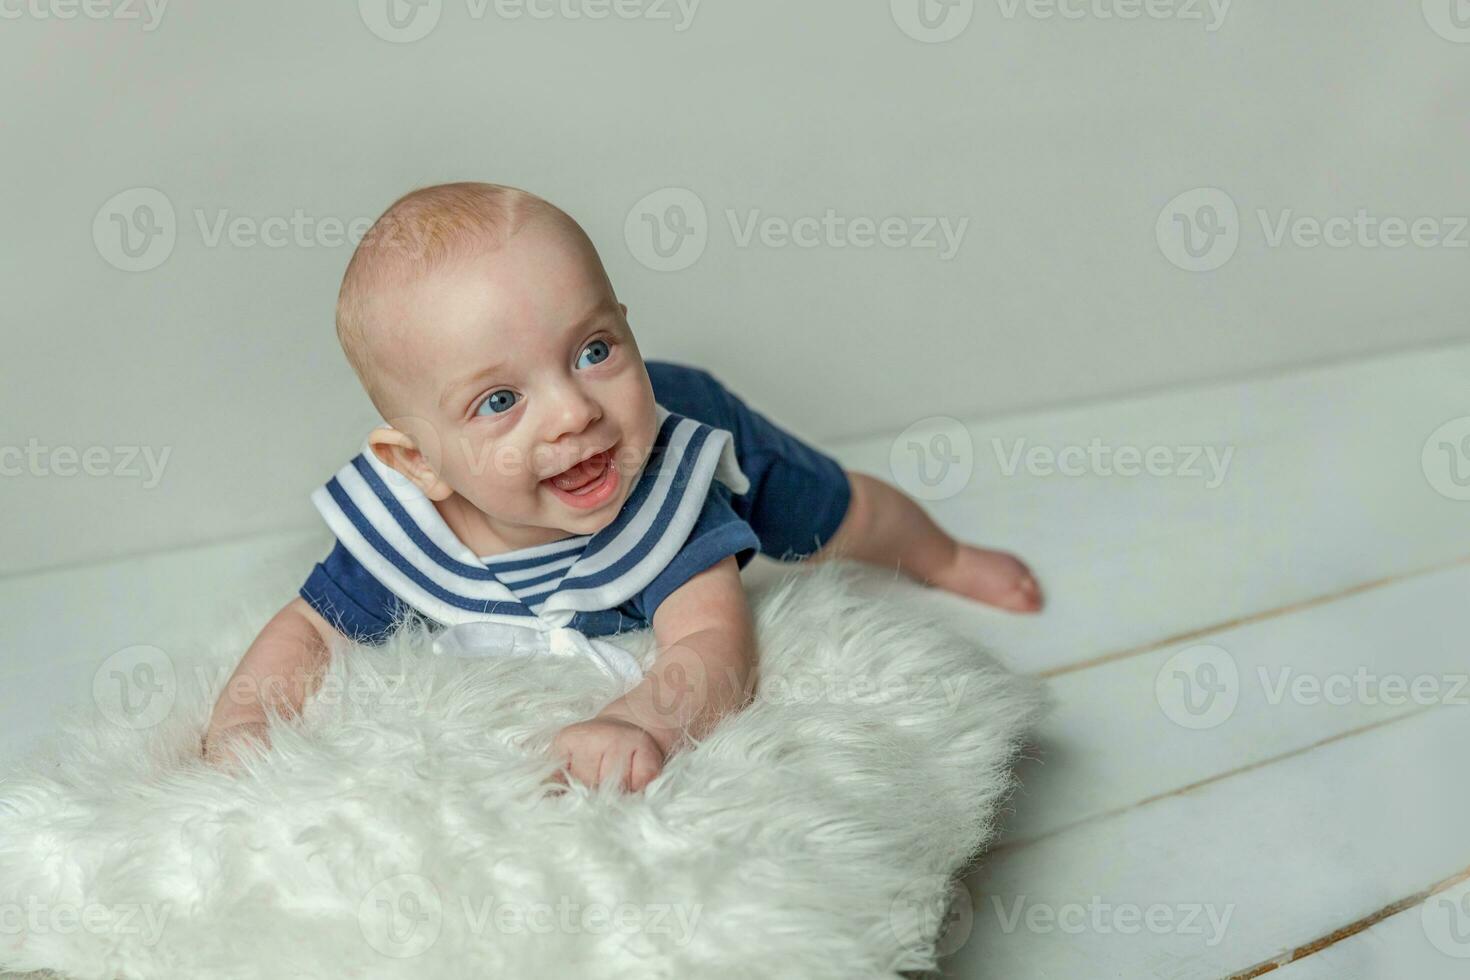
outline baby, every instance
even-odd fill
[[[215,764],[232,759],[228,744],[238,736],[265,739],[268,702],[287,716],[299,711],[340,639],[376,644],[409,616],[443,627],[490,623],[570,637],[590,651],[596,637],[652,625],[658,654],[645,676],[594,716],[559,730],[551,746],[563,772],[590,786],[609,780],[630,792],[644,788],[686,736],[700,737],[749,698],[755,655],[754,627],[739,574],[757,550],[781,560],[840,556],[890,568],[956,594],[1021,613],[1040,609],[1041,591],[1027,567],[1013,556],[956,542],[902,492],[873,477],[851,472],[755,412],[703,370],[644,359],[592,241],[569,215],[529,192],[494,184],[456,183],[416,190],[395,202],[366,235],[348,264],[339,296],[336,328],[344,351],[385,424],[368,435],[363,451],[312,497],[338,542],[248,649],[215,707],[201,748]],[[671,703],[659,690],[685,692]]]

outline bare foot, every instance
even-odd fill
[[[1011,554],[959,544],[953,561],[948,567],[929,577],[929,582],[934,586],[977,601],[1015,612],[1034,613],[1041,609],[1043,602],[1042,592],[1032,573],[1024,563]]]

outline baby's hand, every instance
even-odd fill
[[[565,761],[572,775],[587,786],[596,786],[605,780],[616,780],[620,787],[632,792],[639,792],[661,771],[665,757],[663,749],[648,731],[628,721],[611,718],[596,718],[564,727],[552,740],[552,753]]]

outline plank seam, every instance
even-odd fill
[[[1295,948],[1274,958],[1228,976],[1225,980],[1250,980],[1317,953],[1343,940],[1360,933],[1383,920],[1420,905],[1432,897],[1470,878],[1469,867],[1421,891],[1391,903],[1334,931]]]
[[[1037,836],[1007,840],[988,849],[987,855],[1022,849],[1031,845],[1085,826],[1115,818],[1159,801],[1191,792],[1200,788],[1269,766],[1324,746],[1429,713],[1444,705],[1428,705],[1406,711],[1400,714],[1361,725],[1272,756],[1210,776],[1171,790],[1149,796],[1128,805],[1104,811],[1058,827]]]
[[[1434,574],[1470,563],[1470,554],[1455,559],[1365,582],[1337,591],[1279,607],[1275,607],[1170,636],[1160,640],[1032,673],[1035,678],[1046,679],[1080,671],[1168,648],[1186,642],[1199,639],[1242,626],[1263,622],[1328,604],[1391,585]]]

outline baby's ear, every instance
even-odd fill
[[[437,501],[445,499],[452,493],[452,489],[442,478],[435,467],[410,434],[392,426],[380,426],[371,432],[367,440],[373,452],[382,463],[391,468],[415,485],[428,499]]]

